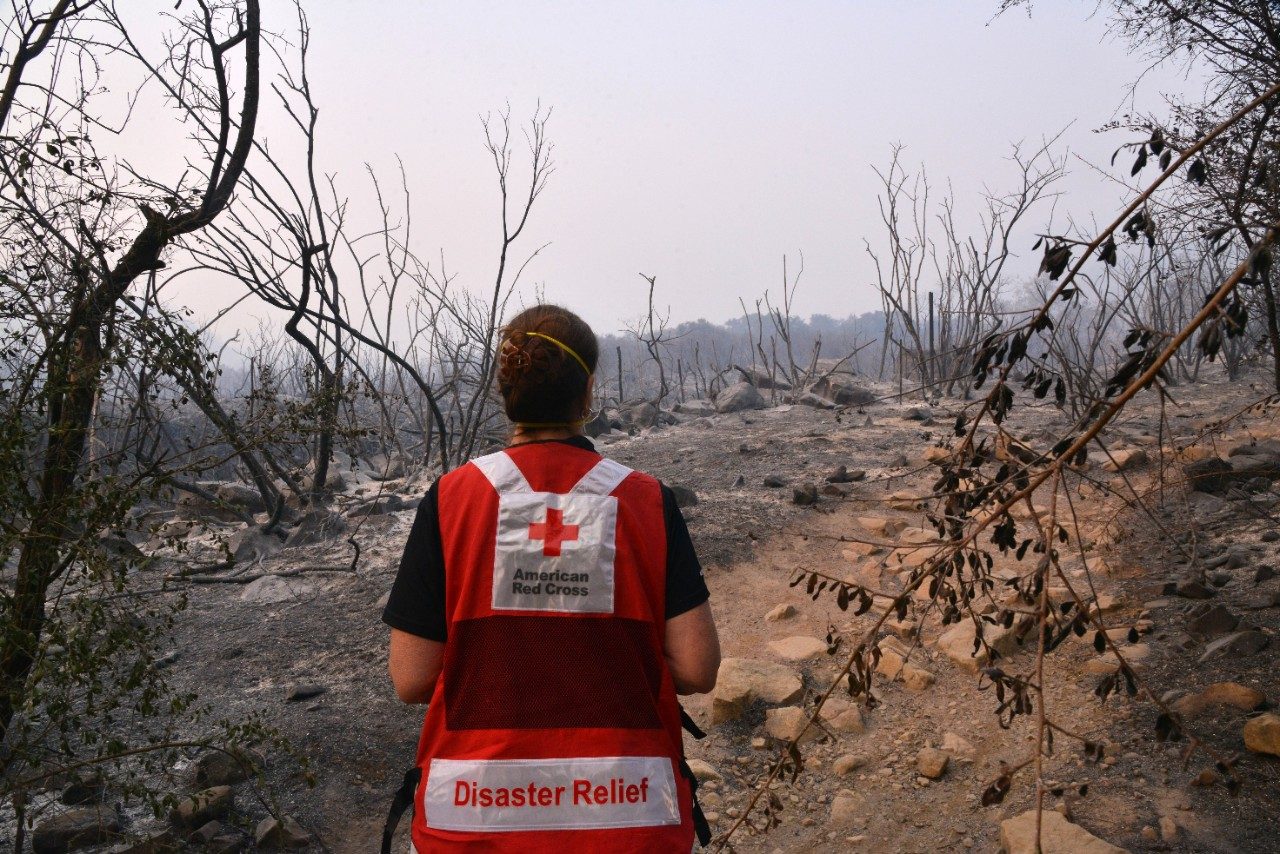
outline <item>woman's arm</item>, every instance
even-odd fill
[[[429,702],[442,669],[445,644],[417,636],[392,627],[388,665],[389,673],[398,697],[405,703],[420,704]]]
[[[709,692],[714,688],[721,658],[718,636],[709,603],[705,602],[700,605],[666,621],[664,644],[664,652],[677,694],[683,695]]]

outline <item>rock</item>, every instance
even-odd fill
[[[916,421],[926,423],[932,423],[932,411],[930,407],[924,406],[914,406],[907,409],[900,414],[902,418],[909,421]]]
[[[932,780],[940,779],[948,767],[950,756],[945,751],[929,747],[920,750],[917,755],[916,762],[917,769],[921,775]]]
[[[240,594],[240,601],[256,604],[273,604],[295,600],[300,596],[311,592],[310,586],[295,579],[289,579],[276,575],[265,575],[245,585]]]
[[[289,687],[286,696],[286,702],[299,702],[319,696],[326,692],[327,688],[323,685],[311,683],[299,683]]]
[[[810,506],[818,503],[819,497],[816,485],[812,484],[807,484],[794,488],[792,498],[793,503],[803,506]]]
[[[1121,645],[1119,650],[1125,661],[1136,671],[1141,670],[1150,653],[1150,645],[1143,643]],[[1114,672],[1119,666],[1119,658],[1113,653],[1109,651],[1086,663],[1085,671],[1097,675],[1104,675]]]
[[[735,365],[736,370],[740,373],[744,381],[759,389],[776,389],[780,391],[790,391],[794,387],[783,378],[754,367],[746,368]]]
[[[1269,482],[1280,478],[1280,453],[1260,453],[1234,457],[1232,463],[1233,474],[1237,479],[1246,481],[1260,480],[1268,482],[1260,491],[1265,491],[1269,486]]]
[[[715,397],[715,408],[718,413],[728,413],[760,409],[765,408],[766,402],[754,385],[744,381],[729,386],[724,389]]]
[[[1176,841],[1179,831],[1176,821],[1170,816],[1162,816],[1159,821],[1159,825],[1161,838],[1165,843],[1171,844]]]
[[[972,620],[964,619],[946,632],[937,641],[937,649],[944,654],[957,666],[972,673],[976,673],[989,662],[987,647],[981,646],[974,652],[975,628]],[[989,646],[1002,656],[1011,656],[1018,648],[1013,630],[987,624],[984,628],[984,639]]]
[[[839,405],[848,406],[863,406],[876,402],[877,396],[874,392],[858,384],[853,376],[845,374],[833,374],[822,378],[810,389],[815,393]]]
[[[735,719],[740,716],[747,705],[757,701],[773,704],[790,703],[799,698],[803,690],[803,683],[798,673],[786,665],[758,660],[730,657],[722,660],[718,673],[716,686],[712,695],[712,719],[715,724]]]
[[[406,472],[404,460],[397,454],[389,456],[380,452],[367,458],[368,467],[371,479],[378,481],[396,480],[404,477]]]
[[[1196,580],[1189,579],[1176,582],[1170,582],[1164,585],[1162,595],[1175,595],[1184,598],[1199,600],[1208,599],[1215,595],[1215,591],[1207,587],[1202,583]]]
[[[804,393],[789,396],[788,401],[798,405],[805,406],[816,409],[824,409],[822,410],[834,409],[836,405],[824,398],[811,392],[804,392]]]
[[[709,781],[719,782],[723,779],[721,774],[709,763],[704,760],[694,758],[688,760],[687,763],[691,772],[698,781],[702,783]]]
[[[888,464],[888,467],[893,468],[906,468],[910,463],[906,456],[900,453],[895,455]]]
[[[1270,580],[1277,576],[1276,570],[1272,567],[1268,565],[1260,565],[1255,569],[1254,580],[1254,584],[1260,584]]]
[[[78,805],[102,802],[106,791],[106,781],[100,772],[83,770],[74,774],[61,793],[60,802],[66,805]]]
[[[808,726],[809,716],[805,710],[796,706],[766,709],[765,730],[768,735],[780,741],[789,742],[800,738],[802,743],[818,738],[821,734],[820,727]]]
[[[285,816],[278,820],[272,816],[264,819],[256,826],[255,839],[257,847],[268,850],[306,848],[314,841],[313,835],[303,828],[291,816]]]
[[[864,479],[866,474],[865,471],[860,469],[850,470],[845,466],[841,465],[831,474],[825,478],[828,483],[840,484],[856,482]]]
[[[835,732],[846,734],[862,734],[865,730],[865,725],[860,708],[849,701],[838,698],[832,697],[823,705],[820,715],[826,726]]]
[[[1078,825],[1072,824],[1060,812],[1045,809],[1042,813],[1040,846],[1036,841],[1036,810],[1031,809],[1013,818],[1001,822],[1000,843],[1005,854],[1129,854],[1126,850],[1110,844],[1096,837]]]
[[[1205,459],[1194,461],[1186,464],[1183,469],[1190,487],[1194,491],[1212,494],[1219,494],[1225,492],[1230,486],[1233,476],[1233,465],[1216,457],[1210,457]]]
[[[341,515],[322,508],[315,508],[303,514],[285,541],[285,548],[291,548],[323,542],[336,537],[346,532],[347,524]]]
[[[59,854],[107,842],[120,833],[121,827],[114,811],[94,808],[77,808],[46,818],[36,825],[32,837],[32,849],[35,854]]]
[[[914,511],[920,509],[921,505],[921,499],[916,493],[905,491],[898,491],[893,493],[885,499],[887,505],[893,509],[908,511]]]
[[[1280,715],[1269,712],[1252,719],[1246,723],[1243,732],[1246,748],[1253,752],[1269,754],[1275,756],[1280,756]]]
[[[777,656],[787,661],[796,662],[813,660],[825,656],[827,652],[827,643],[821,639],[804,636],[791,636],[786,638],[769,642],[768,647]]]
[[[285,546],[281,538],[273,534],[265,534],[260,527],[253,525],[234,532],[227,539],[227,548],[236,564],[256,563],[278,552]]]
[[[901,678],[904,685],[910,690],[919,692],[927,689],[934,683],[935,677],[931,672],[912,663],[908,660],[907,650],[899,644],[886,639],[880,643],[881,654],[876,671],[890,680]]]
[[[850,493],[850,488],[836,484],[828,483],[823,485],[819,491],[822,496],[837,498],[846,498]]]
[[[866,820],[865,803],[864,797],[856,792],[846,789],[841,789],[832,800],[829,823],[832,828],[844,828]]]
[[[654,427],[659,421],[660,412],[657,406],[647,401],[642,401],[619,409],[617,414],[625,427],[634,427],[642,429]]]
[[[777,622],[791,618],[795,616],[797,612],[794,606],[789,603],[781,603],[769,611],[764,618],[766,622]]]
[[[177,804],[170,813],[170,822],[179,829],[194,830],[216,819],[224,818],[230,813],[234,803],[234,792],[230,786],[222,785],[203,790]]]
[[[1249,629],[1224,636],[1208,644],[1204,652],[1198,660],[1201,664],[1218,655],[1224,654],[1236,657],[1241,657],[1254,654],[1266,648],[1270,642],[1270,637],[1258,629]]]
[[[762,485],[767,488],[781,488],[786,486],[786,481],[781,476],[775,475],[768,475],[762,480]]]
[[[969,761],[976,757],[976,749],[970,742],[955,733],[948,732],[943,735],[942,750],[958,759]]]
[[[693,399],[677,404],[674,408],[674,412],[695,417],[708,417],[715,414],[716,410],[714,404],[710,401],[703,399]]]
[[[174,854],[183,847],[170,829],[163,829],[149,834],[141,838],[118,844],[110,849],[106,854]]]
[[[1220,604],[1205,608],[1187,623],[1187,630],[1192,636],[1202,640],[1208,640],[1226,634],[1235,630],[1239,624],[1239,617],[1228,610],[1225,606]]]
[[[246,780],[263,766],[262,757],[253,755],[248,751],[233,749],[228,751],[212,750],[200,755],[192,765],[193,781],[196,787],[203,789],[215,786],[232,785]]]
[[[1210,707],[1222,705],[1248,712],[1258,709],[1266,703],[1265,695],[1257,689],[1234,682],[1221,682],[1212,684],[1200,692],[1183,696],[1172,704],[1172,709],[1187,718],[1194,717]]]
[[[216,836],[210,840],[206,847],[207,854],[238,854],[246,849],[247,842],[240,834],[234,831],[227,831]]]
[[[1106,471],[1115,472],[1130,471],[1148,463],[1148,456],[1145,450],[1138,448],[1110,451],[1110,457],[1103,467]]]
[[[189,836],[189,841],[200,843],[206,845],[210,843],[222,833],[223,829],[223,825],[218,820],[211,820],[200,827]]]
[[[878,536],[887,537],[895,536],[907,527],[906,521],[898,518],[891,518],[875,516],[857,517],[858,524],[869,532]]]
[[[844,776],[863,765],[863,761],[860,757],[853,754],[846,754],[839,757],[833,762],[832,767],[833,772],[838,776]]]
[[[604,411],[602,410],[591,419],[584,424],[583,430],[586,435],[591,438],[597,438],[610,431],[613,427],[612,423]]]

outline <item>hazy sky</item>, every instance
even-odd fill
[[[1124,92],[1144,66],[1105,34],[1104,21],[1087,19],[1095,4],[1065,0],[1038,4],[1034,17],[1014,13],[991,21],[997,0],[929,0],[593,2],[446,2],[311,0],[313,82],[321,110],[320,160],[353,197],[365,193],[364,161],[392,180],[396,153],[404,159],[414,196],[415,250],[428,258],[443,249],[460,282],[481,289],[492,283],[498,238],[496,187],[477,116],[510,103],[514,118],[527,118],[538,101],[555,109],[549,128],[557,167],[518,251],[551,243],[526,271],[525,292],[543,284],[547,297],[578,309],[603,333],[639,313],[644,295],[640,272],[658,275],[659,301],[671,305],[674,319],[723,319],[738,313],[738,299],[778,288],[781,254],[804,251],[808,267],[796,310],[841,315],[879,307],[862,238],[880,239],[873,164],[884,164],[894,142],[905,145],[908,165],[926,164],[935,183],[951,179],[961,210],[972,209],[983,184],[1002,190],[1014,178],[1007,161],[1011,141],[1034,142],[1071,124],[1062,146],[1102,166],[1125,137],[1093,130],[1131,107]],[[1076,159],[1065,205],[1074,212],[1110,212],[1121,193]],[[1138,91],[1138,108],[1161,110],[1160,93],[1187,85],[1172,70],[1152,75]],[[1029,237],[1020,248],[1032,266]]]

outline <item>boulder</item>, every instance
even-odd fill
[[[712,695],[712,719],[715,724],[735,719],[741,715],[747,705],[759,701],[771,704],[780,704],[793,702],[799,698],[804,690],[800,675],[792,668],[782,664],[750,659],[729,657],[722,660],[718,673],[716,686]]]
[[[767,488],[780,488],[785,487],[786,483],[785,479],[777,475],[768,475],[762,480],[762,485]]]
[[[182,849],[182,845],[171,830],[167,828],[152,832],[143,837],[124,842],[112,847],[106,854],[174,854]]]
[[[827,727],[835,732],[845,734],[862,734],[865,730],[865,724],[860,707],[844,699],[833,697],[828,699],[821,709],[820,716]]]
[[[788,391],[792,389],[792,385],[783,377],[777,376],[753,367],[749,368],[744,368],[740,366],[735,366],[736,370],[742,375],[743,380],[758,388],[765,389],[776,389],[782,391]]]
[[[604,411],[600,411],[584,424],[583,430],[586,435],[591,438],[597,438],[613,429],[613,424]]]
[[[378,452],[367,459],[371,479],[378,481],[396,480],[405,477],[406,469],[403,458],[397,454],[390,456]]]
[[[713,402],[703,399],[693,399],[676,404],[673,410],[677,413],[694,417],[707,417],[716,414],[715,406]]]
[[[1172,704],[1172,709],[1187,718],[1194,717],[1209,708],[1221,705],[1247,712],[1253,711],[1263,706],[1266,701],[1265,695],[1257,689],[1234,682],[1219,682],[1211,685],[1199,692],[1181,697]]]
[[[1000,845],[1005,854],[1129,854],[1126,850],[1101,840],[1080,826],[1070,822],[1059,812],[1047,809],[1042,811],[1039,847],[1036,838],[1036,812],[1033,808],[1013,818],[1001,822],[1000,835]]]
[[[293,600],[311,591],[310,585],[276,575],[265,575],[245,585],[240,596],[241,601],[254,604],[274,604]]]
[[[1204,652],[1198,660],[1201,664],[1219,655],[1226,655],[1236,658],[1247,656],[1259,652],[1269,646],[1270,640],[1268,635],[1258,629],[1247,629],[1218,638],[1207,645]]]
[[[777,622],[794,617],[797,612],[793,604],[787,603],[781,603],[769,611],[765,616],[765,622]]]
[[[192,765],[193,782],[197,788],[204,789],[215,786],[232,785],[246,780],[264,765],[263,757],[242,749],[211,750],[199,756]]]
[[[907,650],[895,641],[884,639],[880,645],[881,654],[877,667],[877,672],[891,680],[900,678],[907,689],[918,692],[926,690],[934,683],[935,677],[931,672],[910,662]]]
[[[234,793],[230,785],[220,785],[203,790],[177,804],[170,813],[170,821],[176,827],[182,830],[194,830],[203,826],[209,822],[226,817],[230,813],[234,803]]]
[[[814,740],[823,734],[819,726],[808,726],[809,714],[803,709],[796,706],[766,709],[765,730],[768,735],[779,741],[789,742],[800,738],[802,743]]]
[[[779,640],[771,641],[768,645],[770,651],[784,660],[792,662],[798,662],[814,660],[826,656],[828,648],[826,642],[821,639],[807,636],[791,636]]]
[[[256,563],[275,554],[285,546],[282,539],[274,534],[265,534],[260,526],[252,525],[234,532],[227,538],[227,548],[236,564],[249,564]]]
[[[858,524],[872,534],[882,537],[891,537],[896,535],[907,528],[907,523],[903,519],[875,516],[857,517]]]
[[[300,826],[296,820],[289,816],[285,816],[279,819],[268,817],[259,822],[255,831],[255,840],[258,847],[265,850],[295,849],[309,847],[314,841],[313,835]]]
[[[339,536],[347,531],[347,524],[341,515],[322,508],[315,508],[305,513],[299,520],[285,541],[286,548],[291,548],[319,543]]]
[[[1225,492],[1231,484],[1233,473],[1233,465],[1215,456],[1191,462],[1184,466],[1184,471],[1189,485],[1192,490],[1205,493],[1214,494]]]
[[[762,409],[766,407],[766,402],[754,385],[745,381],[728,386],[718,394],[715,400],[716,411],[720,413],[728,413]]]
[[[925,747],[918,752],[916,762],[917,771],[924,777],[935,780],[941,778],[947,769],[951,757],[946,751],[930,747]]]
[[[692,758],[687,761],[690,771],[699,782],[706,782],[711,781],[718,782],[723,779],[721,774],[709,763],[702,759]]]
[[[839,405],[850,406],[863,406],[873,403],[878,399],[875,393],[859,383],[853,376],[845,374],[832,374],[818,380],[812,387],[811,391]]]
[[[60,854],[107,842],[120,833],[121,827],[114,811],[94,808],[76,808],[47,818],[37,823],[32,836],[32,849],[35,854]]]
[[[866,475],[865,470],[858,469],[850,470],[845,465],[841,465],[831,474],[826,477],[827,483],[839,484],[850,483],[860,481],[864,479]]]
[[[976,673],[989,662],[987,647],[981,646],[974,654],[975,627],[971,620],[965,619],[951,628],[937,640],[937,649],[944,654],[957,666],[972,673]],[[988,624],[984,625],[984,639],[989,646],[1002,656],[1010,656],[1016,652],[1018,647],[1013,630]]]
[[[660,411],[652,402],[643,401],[618,409],[618,416],[625,426],[636,427],[641,429],[654,427],[659,423]]]
[[[942,749],[958,760],[970,761],[976,757],[976,750],[972,743],[956,733],[946,732],[943,738]]]
[[[1106,471],[1115,472],[1121,472],[1130,471],[1146,464],[1149,458],[1145,450],[1141,448],[1117,449],[1110,452],[1110,457],[1103,466]]]
[[[1275,756],[1280,756],[1280,715],[1269,712],[1252,719],[1247,722],[1244,728],[1243,734],[1246,747],[1252,752],[1269,754]]]
[[[816,409],[834,409],[836,405],[824,398],[811,392],[805,392],[800,394],[789,396],[788,401],[797,405],[805,406]]]
[[[819,494],[816,484],[809,483],[793,488],[792,498],[792,502],[797,505],[804,506],[811,506],[819,503]]]
[[[1202,640],[1209,640],[1234,631],[1240,623],[1239,618],[1223,605],[1219,604],[1205,608],[1187,623],[1187,630],[1192,636]]]
[[[868,818],[864,796],[854,791],[843,789],[838,792],[833,799],[830,814],[829,825],[834,828],[846,828],[861,822],[865,822]]]

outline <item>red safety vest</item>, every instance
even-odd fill
[[[424,721],[416,762],[422,773],[415,800],[413,839],[417,851],[592,852],[689,852],[693,841],[690,788],[680,769],[682,746],[680,711],[664,656],[666,535],[659,482],[590,451],[558,443],[524,444],[477,460],[442,477],[439,488],[439,518],[445,564],[447,639],[443,667]]]

